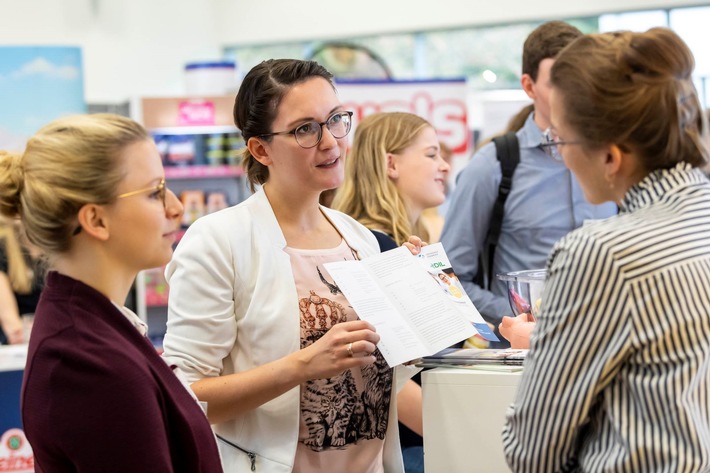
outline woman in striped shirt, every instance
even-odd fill
[[[583,226],[558,242],[548,260],[548,273],[541,311],[531,338],[529,355],[515,401],[508,413],[502,441],[510,468],[522,472],[585,471],[639,472],[644,471],[685,472],[710,470],[710,183],[700,169],[709,162],[707,125],[691,77],[694,61],[690,50],[674,32],[660,28],[641,33],[607,33],[581,37],[562,51],[551,70],[551,127],[542,146],[561,159],[577,177],[590,203],[617,202],[620,215]]]

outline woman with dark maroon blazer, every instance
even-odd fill
[[[177,197],[166,188],[160,156],[146,130],[128,118],[104,114],[63,118],[46,126],[30,139],[22,156],[0,152],[0,212],[10,217],[20,217],[31,242],[45,252],[50,270],[35,314],[22,393],[23,427],[34,452],[36,472],[222,472],[221,464],[212,430],[196,399],[158,354],[145,336],[147,328],[143,322],[123,304],[138,271],[167,264],[183,210]]]

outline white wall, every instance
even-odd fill
[[[643,9],[710,4],[709,0],[575,0],[571,1],[547,0],[347,0],[338,2],[333,0],[311,0],[306,2],[289,0],[213,0],[218,11],[217,24],[219,39],[225,45],[276,43],[292,40],[321,39],[368,35],[389,32],[407,32],[485,24],[500,24],[529,20],[559,19],[595,15],[602,13]]]
[[[708,4],[710,0],[587,0],[562,2],[555,0],[439,0],[435,2],[428,0],[311,0],[306,2],[289,0],[0,0],[0,45],[77,45],[83,48],[85,95],[88,102],[121,102],[135,96],[183,94],[183,67],[186,62],[220,58],[223,45],[260,44],[299,40],[344,37],[387,32],[407,32],[469,25],[498,24],[530,19],[561,18],[636,9]]]
[[[183,68],[185,63],[197,60],[220,59],[222,54],[222,47],[215,33],[213,4],[211,0],[200,1],[190,0],[0,0],[0,45],[75,45],[82,46],[86,100],[93,103],[100,102],[117,103],[138,95],[172,95],[183,93]]]

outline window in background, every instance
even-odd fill
[[[426,55],[426,74],[431,77],[449,78],[456,77],[467,77],[470,86],[477,89],[504,88],[519,88],[519,83],[522,46],[526,37],[534,27],[531,23],[502,26],[462,29],[422,33],[424,54]]]
[[[710,23],[710,7],[676,8],[670,11],[670,27],[680,35],[690,48],[694,55],[695,59],[694,81],[700,95],[701,102],[705,108],[710,108],[710,66],[710,52],[707,46],[707,30]]]
[[[371,50],[384,61],[394,78],[398,80],[466,77],[476,89],[502,89],[519,87],[520,67],[523,42],[527,36],[540,22],[526,23],[414,33],[396,34],[344,39],[334,41],[354,44]],[[246,71],[263,60],[270,58],[306,58],[319,51],[325,42],[308,42],[273,45],[235,47],[226,49],[227,58],[236,60],[241,70]],[[587,34],[598,30],[598,18],[567,20]],[[338,67],[332,67],[335,73]]]
[[[535,22],[487,27],[482,27],[421,33],[425,43],[425,52],[427,60],[427,77],[447,78],[458,77],[467,77],[472,88],[480,90],[520,88],[521,63],[523,44],[529,33],[542,22]],[[580,19],[566,20],[586,33],[597,31],[597,17]]]
[[[370,49],[385,62],[395,80],[467,77],[471,90],[519,89],[520,67],[523,42],[527,36],[540,22],[407,33],[344,39],[340,40]],[[710,22],[710,7],[688,7],[668,10],[654,10],[607,14],[596,17],[567,20],[585,33],[621,30],[643,31],[656,26],[670,26],[690,45],[696,60],[696,84],[704,105],[710,108],[710,51],[705,47],[707,26]],[[306,58],[323,45],[324,41],[305,42],[233,47],[224,49],[226,57],[237,61],[241,70],[245,72],[263,60],[271,58]]]
[[[303,59],[313,42],[296,42],[294,43],[244,46],[234,47],[228,47],[224,49],[224,53],[225,59],[235,60],[242,75],[247,73],[250,69],[265,60],[275,58],[282,58]]]
[[[600,32],[604,32],[624,30],[640,32],[645,31],[653,27],[668,27],[668,12],[665,10],[651,10],[647,11],[629,12],[600,15],[598,24]]]
[[[346,79],[355,80],[359,79],[380,80],[391,80],[393,77],[390,69],[386,62],[379,55],[369,48],[351,42],[332,41],[321,44],[306,59],[314,60],[322,65],[338,79]]]
[[[416,33],[406,33],[404,34],[395,34],[349,39],[347,41],[363,46],[374,52],[382,58],[389,68],[393,79],[405,80],[417,78],[415,74]]]
[[[686,7],[667,10],[654,10],[601,15],[599,19],[599,30],[603,32],[620,30],[643,31],[653,27],[670,27],[681,36],[691,49],[694,55],[696,63],[694,74],[694,81],[704,107],[710,108],[710,52],[707,47],[707,28],[710,23],[710,7]]]
[[[402,80],[415,78],[414,70],[416,33],[408,33],[356,38],[341,39],[330,41],[313,41],[297,43],[232,47],[225,48],[225,56],[236,61],[242,71],[246,72],[261,61],[272,58],[284,58],[305,59],[311,57],[314,52],[318,53],[322,46],[328,43],[350,43],[372,51],[386,64],[393,78]],[[325,56],[315,59],[327,59],[323,62],[334,61],[346,62],[347,58],[339,59],[331,54],[326,58]],[[338,72],[338,66],[333,66],[333,72]],[[352,79],[351,73],[343,74]]]

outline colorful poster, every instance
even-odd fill
[[[29,137],[45,124],[61,116],[86,112],[82,67],[81,49],[77,47],[35,46],[8,46],[0,48],[0,137],[0,149],[15,151],[21,151]]]
[[[456,80],[396,81],[368,81],[356,82],[338,81],[337,86],[339,96],[346,110],[354,111],[354,128],[359,120],[373,113],[401,111],[417,114],[428,121],[434,126],[441,141],[448,145],[456,155],[468,156],[470,152],[472,137],[468,122],[466,98],[466,80]],[[350,138],[355,135],[351,131]]]

